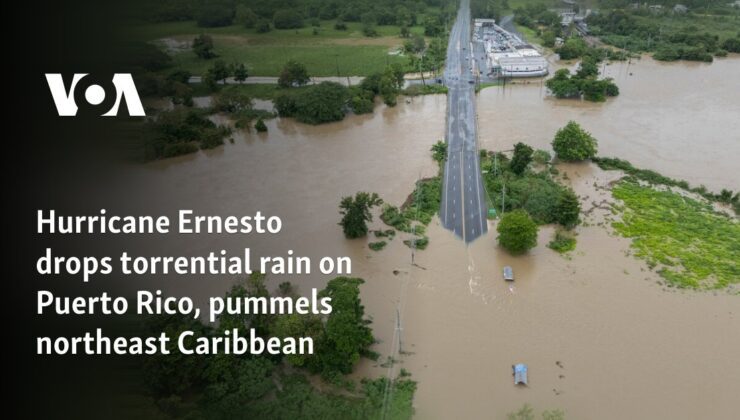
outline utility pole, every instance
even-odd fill
[[[401,321],[400,312],[398,306],[396,307],[397,317],[397,324],[396,328],[398,332],[398,355],[403,354],[402,345],[402,339],[401,335],[402,333]]]
[[[501,210],[502,217],[503,217],[505,210],[505,180],[502,184],[502,212]]]

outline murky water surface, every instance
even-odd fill
[[[313,127],[279,119],[268,121],[268,134],[240,133],[221,149],[127,169],[128,200],[118,208],[133,210],[146,197],[146,213],[172,213],[179,208],[191,208],[202,214],[250,214],[257,211],[282,217],[285,229],[278,236],[216,236],[149,238],[136,246],[144,252],[172,255],[199,255],[222,248],[235,253],[248,246],[257,254],[283,255],[290,249],[311,257],[348,255],[354,259],[354,275],[366,278],[362,297],[380,343],[375,348],[384,358],[392,352],[398,312],[401,317],[401,364],[419,383],[415,404],[420,419],[498,419],[527,402],[541,409],[564,408],[569,419],[660,419],[734,418],[740,381],[740,299],[723,293],[675,292],[657,283],[660,278],[628,253],[628,242],[599,225],[605,212],[596,208],[589,217],[590,227],[578,227],[578,247],[569,260],[546,248],[553,229],[541,228],[538,246],[526,256],[513,257],[495,247],[495,228],[467,248],[434,220],[427,231],[432,244],[418,254],[412,267],[410,251],[397,237],[381,253],[368,250],[366,240],[347,241],[342,236],[337,205],[341,197],[361,190],[379,192],[388,203],[401,204],[417,179],[436,173],[428,148],[444,134],[446,97],[429,96],[400,103],[396,108],[379,107],[373,115],[351,116],[339,123]],[[620,86],[622,95],[603,104],[551,100],[538,83],[485,89],[477,99],[482,147],[507,150],[519,140],[548,150],[554,131],[573,118],[600,139],[600,154],[625,158],[637,165],[713,188],[740,188],[737,163],[740,152],[740,102],[737,98],[740,58],[720,60],[711,65],[660,64],[647,59],[631,64],[615,64],[606,68]],[[611,197],[605,187],[616,175],[585,164],[561,166],[587,209]],[[164,279],[158,281],[167,292],[195,296],[201,304],[228,288],[234,278]],[[304,291],[324,285],[327,276],[314,274],[297,278],[272,276],[271,285],[290,279]],[[520,388],[512,385],[511,365],[520,362],[530,365],[530,387]],[[385,375],[387,370],[364,360],[356,376]],[[510,285],[500,277],[503,265],[512,265],[517,279]],[[130,279],[138,287],[152,286],[149,281]]]

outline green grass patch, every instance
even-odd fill
[[[740,282],[740,268],[737,263],[740,252],[740,226],[737,220],[715,212],[709,204],[692,199],[670,191],[659,191],[651,187],[639,185],[634,179],[626,179],[616,185],[611,193],[625,204],[621,221],[612,224],[616,231],[625,237],[632,238],[632,246],[636,251],[636,255],[646,260],[651,267],[658,267],[660,275],[671,284],[681,288],[704,289],[721,289]]]
[[[429,81],[426,85],[421,84],[417,84],[411,85],[403,90],[401,94],[408,96],[415,96],[431,94],[445,94],[449,91],[446,86]]]
[[[542,45],[545,43],[542,39],[537,33],[536,31],[528,27],[521,25],[515,25],[517,30],[525,39],[528,43],[533,44]]]
[[[564,254],[575,250],[576,245],[577,241],[573,234],[562,230],[557,230],[553,239],[549,242],[547,246],[560,254]]]
[[[388,242],[384,241],[379,241],[377,242],[372,242],[368,244],[368,246],[371,250],[375,251],[379,251],[383,249],[384,249]]]
[[[219,28],[199,28],[194,21],[141,24],[132,29],[131,39],[153,41],[162,48],[166,46],[162,39],[173,39],[177,41],[190,41],[204,31],[213,38],[215,54],[227,63],[245,63],[251,76],[278,76],[284,64],[291,59],[305,64],[311,76],[337,76],[337,66],[341,76],[363,76],[384,70],[387,65],[396,63],[407,64],[408,57],[388,53],[400,48],[406,39],[400,37],[400,26],[376,26],[379,37],[367,38],[362,33],[362,24],[355,22],[347,22],[348,29],[344,31],[334,29],[334,21],[322,21],[317,34],[313,34],[314,28],[309,26],[297,29],[273,30],[267,33],[256,33],[254,29],[248,29],[235,25]],[[191,50],[172,49],[170,54],[176,67],[201,76],[212,64],[212,60],[199,59]],[[423,35],[423,26],[410,27],[411,33]]]
[[[503,84],[499,81],[496,81],[492,82],[486,82],[477,84],[475,89],[477,91],[475,92],[479,92],[486,88],[498,86],[502,85]]]
[[[420,237],[402,241],[407,247],[423,250],[427,247],[429,242],[429,238],[425,236]]]
[[[392,239],[395,237],[396,231],[392,229],[388,229],[386,230],[376,230],[375,229],[374,234],[376,238],[387,238]]]
[[[678,187],[698,194],[710,201],[731,205],[736,214],[740,214],[740,193],[734,193],[730,190],[724,189],[719,193],[714,193],[707,190],[705,186],[691,187],[687,181],[683,180],[678,180],[670,178],[651,170],[636,168],[628,161],[616,158],[599,157],[595,157],[591,160],[604,170],[620,170],[640,180],[653,184]]]

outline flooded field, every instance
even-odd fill
[[[659,277],[628,253],[628,241],[613,236],[600,224],[605,212],[597,209],[590,215],[588,227],[578,227],[578,245],[570,260],[546,248],[553,229],[541,228],[538,246],[525,256],[513,257],[495,247],[495,225],[489,225],[489,233],[468,247],[433,220],[427,232],[431,242],[428,250],[417,252],[412,266],[410,250],[397,237],[381,252],[369,251],[366,240],[347,241],[342,236],[337,206],[341,197],[361,190],[379,193],[387,202],[399,205],[412,190],[415,180],[437,173],[428,149],[444,135],[446,99],[440,95],[415,98],[394,108],[378,107],[373,115],[347,117],[343,122],[314,127],[280,119],[268,121],[268,134],[237,133],[234,143],[212,151],[125,169],[126,202],[118,205],[119,212],[135,211],[145,197],[158,197],[144,206],[146,212],[172,214],[179,208],[191,208],[201,214],[249,214],[259,211],[283,218],[283,233],[272,237],[216,236],[145,238],[132,249],[167,255],[202,255],[222,248],[233,254],[248,246],[257,254],[285,255],[289,249],[311,257],[348,255],[353,258],[355,276],[366,278],[362,297],[380,343],[374,348],[383,358],[396,352],[394,335],[401,334],[401,364],[419,383],[415,404],[418,419],[501,419],[526,402],[538,410],[564,408],[568,419],[708,418],[729,419],[736,415],[737,388],[740,383],[740,299],[723,293],[677,292],[658,283]],[[600,140],[600,154],[625,158],[638,165],[715,189],[738,186],[737,158],[740,154],[740,106],[735,95],[740,59],[720,60],[711,65],[659,64],[646,59],[630,66],[615,64],[607,68],[621,86],[621,96],[602,105],[545,99],[545,88],[537,83],[486,89],[479,95],[479,120],[482,148],[505,150],[520,140],[547,150],[555,130],[574,118]],[[561,165],[586,208],[611,196],[605,188],[616,175],[585,165]],[[166,292],[192,296],[200,303],[225,291],[235,278],[163,279],[158,283]],[[297,278],[271,277],[272,286],[289,279],[305,292],[311,287],[322,287],[327,277],[316,274]],[[522,362],[530,366],[530,387],[513,387],[510,365]],[[376,362],[361,361],[357,377],[387,374]],[[503,265],[512,265],[518,280],[506,285],[500,275]],[[124,287],[152,287],[149,279],[130,279]],[[92,203],[110,198],[94,197]]]

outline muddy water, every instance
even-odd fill
[[[408,265],[408,250],[396,242],[386,251],[400,254],[391,263],[402,271],[397,277],[385,270],[373,275],[365,296],[369,308],[382,307],[390,302],[402,308],[402,351],[411,353],[403,357],[401,366],[413,373],[419,384],[415,402],[419,419],[470,418],[501,419],[527,402],[538,410],[564,408],[569,419],[607,419],[646,418],[697,419],[712,413],[712,418],[734,418],[734,394],[740,381],[740,368],[735,360],[740,348],[740,303],[737,297],[721,294],[675,292],[657,283],[660,279],[640,262],[628,256],[628,241],[612,236],[600,225],[606,212],[596,208],[588,219],[590,226],[578,228],[578,247],[569,260],[545,248],[554,231],[550,228],[541,229],[537,247],[524,257],[513,257],[495,246],[493,232],[477,241],[467,250],[435,221],[429,230],[432,246],[414,258],[421,269]],[[615,177],[590,166],[563,167],[587,209],[609,198],[608,183]],[[384,340],[377,350],[388,353],[396,315],[387,309],[375,316]],[[530,365],[530,387],[523,388],[512,386],[511,365],[520,362]],[[500,275],[503,265],[512,265],[517,279],[513,284],[505,284]]]
[[[527,401],[538,409],[562,408],[570,419],[670,418],[674,419],[733,418],[740,375],[740,300],[725,294],[675,292],[664,287],[643,263],[628,255],[628,241],[613,236],[601,225],[607,213],[599,208],[591,213],[588,227],[578,227],[578,247],[569,260],[545,248],[553,229],[542,228],[538,246],[526,256],[513,257],[495,247],[495,225],[468,249],[435,221],[429,226],[430,248],[417,253],[412,266],[410,250],[397,237],[381,253],[368,250],[366,240],[346,241],[338,224],[337,204],[341,197],[362,190],[379,192],[388,203],[401,204],[417,179],[435,174],[428,150],[444,133],[446,97],[429,95],[391,109],[379,107],[373,115],[352,116],[339,123],[313,127],[281,119],[269,120],[267,134],[241,132],[222,148],[127,170],[127,183],[138,186],[129,190],[119,212],[143,207],[148,214],[171,213],[181,207],[205,214],[249,214],[259,210],[283,218],[284,231],[275,237],[206,236],[179,238],[148,238],[135,245],[138,252],[171,255],[200,255],[223,248],[232,254],[249,245],[256,254],[282,255],[290,248],[299,256],[347,255],[353,258],[355,275],[366,278],[362,297],[380,343],[374,347],[383,357],[393,355],[402,362],[390,370],[390,375],[405,367],[419,383],[414,404],[420,419],[501,419]],[[733,164],[738,152],[737,107],[728,82],[739,70],[740,59],[707,66],[665,66],[645,60],[634,66],[619,81],[623,96],[602,105],[563,103],[545,99],[538,85],[486,89],[479,98],[480,130],[484,147],[501,150],[520,140],[545,148],[556,129],[575,117],[600,139],[602,153],[626,158],[640,165],[712,187],[731,186],[739,178]],[[562,166],[586,209],[610,197],[606,188],[615,175],[587,165]],[[200,304],[221,293],[236,279],[227,278],[163,278],[155,283],[167,292],[194,296]],[[305,293],[310,287],[322,287],[328,277],[315,274],[298,278],[272,276],[271,286],[290,279]],[[530,365],[530,387],[520,388],[512,386],[511,364],[521,362]],[[356,377],[389,374],[378,362],[362,361]],[[704,80],[705,93],[682,93],[683,80]],[[510,285],[501,281],[502,266],[511,264],[518,280]],[[126,287],[152,287],[151,279],[129,279]],[[701,133],[701,153],[697,152],[686,132]]]
[[[402,203],[417,179],[434,175],[436,167],[428,152],[444,131],[445,96],[431,96],[415,99],[391,109],[379,106],[373,115],[351,116],[338,123],[315,126],[300,124],[292,120],[276,119],[266,121],[268,133],[236,131],[233,143],[227,141],[224,147],[130,169],[126,175],[127,182],[138,187],[132,192],[127,192],[127,206],[136,207],[145,199],[145,211],[152,214],[163,213],[175,216],[176,209],[189,208],[200,214],[249,215],[257,212],[279,216],[283,222],[282,233],[273,236],[205,235],[191,238],[153,237],[134,245],[142,254],[167,252],[176,255],[204,255],[211,251],[224,249],[230,254],[240,254],[244,247],[250,247],[254,258],[263,255],[286,255],[289,249],[318,261],[321,256],[351,256],[358,265],[370,256],[364,243],[345,241],[339,226],[338,204],[342,197],[362,190],[382,193],[384,199],[393,203]],[[221,295],[234,278],[213,278],[189,281],[165,279],[166,287],[183,294],[192,294],[204,301],[209,295]],[[290,279],[304,290],[325,285],[326,278],[318,273],[298,278],[273,278],[274,283]],[[148,279],[131,279],[139,285],[147,285]],[[229,123],[221,118],[220,123]]]
[[[485,89],[480,93],[478,107],[482,147],[508,149],[518,141],[549,149],[554,132],[569,120],[576,120],[599,140],[599,155],[617,156],[630,161],[637,166],[652,169],[671,177],[688,180],[695,185],[704,184],[714,190],[728,187],[734,190],[740,189],[740,177],[729,174],[737,174],[737,162],[740,157],[740,102],[736,99],[740,88],[740,57],[715,60],[713,64],[695,63],[661,63],[646,57],[630,63],[616,63],[603,67],[607,76],[614,78],[621,91],[620,96],[601,104],[569,100],[565,101],[548,97],[543,82],[533,81],[529,84]]]

